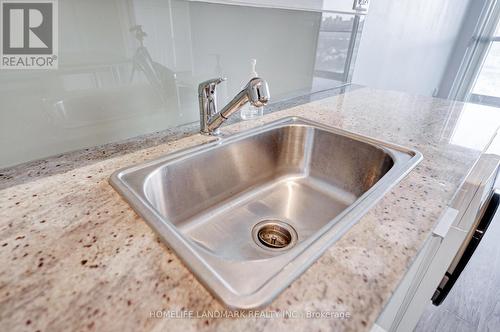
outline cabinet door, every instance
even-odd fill
[[[409,303],[401,318],[401,321],[391,330],[396,331],[412,331],[416,325],[427,305],[431,304],[431,298],[434,292],[441,281],[443,276],[458,250],[467,236],[467,232],[451,226],[446,236],[441,242],[427,270],[419,282]]]
[[[445,255],[442,251],[443,245],[453,249],[449,243],[453,243],[457,241],[451,241],[451,237],[455,238],[457,234],[450,235],[451,225],[458,215],[458,211],[449,207],[443,215],[431,236],[426,241],[423,247],[412,264],[410,268],[381,314],[377,321],[377,327],[387,331],[394,331],[403,330],[403,326],[408,327],[413,321],[417,322],[426,304],[430,302],[431,297],[453,257],[451,254],[450,262],[444,263],[444,269],[430,268],[436,259],[442,261]],[[419,299],[421,298],[425,299],[419,303],[414,303],[414,299]],[[423,293],[430,293],[427,297]],[[435,283],[434,288],[430,287]]]

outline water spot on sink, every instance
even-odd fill
[[[261,215],[265,215],[270,214],[273,212],[272,209],[265,204],[260,202],[253,202],[249,204],[248,204],[247,208],[249,212],[253,213],[253,214],[261,216]]]

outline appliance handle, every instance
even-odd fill
[[[435,306],[439,306],[447,296],[463,270],[466,266],[480,242],[497,211],[500,203],[500,190],[495,190],[483,215],[477,227],[474,231],[472,238],[465,250],[456,267],[452,273],[446,272],[445,275],[434,293],[431,300]]]

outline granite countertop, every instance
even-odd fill
[[[223,128],[226,133],[235,132],[284,117],[294,115],[419,150],[425,159],[376,205],[308,270],[259,315],[248,315],[244,317],[209,318],[205,315],[225,310],[193,276],[171,250],[161,243],[149,227],[108,184],[108,178],[117,169],[161,156],[176,150],[206,142],[212,138],[197,134],[164,143],[41,177],[16,182],[6,178],[0,181],[10,181],[0,192],[0,323],[6,331],[22,330],[35,331],[78,330],[115,331],[160,330],[211,330],[215,331],[256,330],[369,330],[380,313],[448,203],[494,133],[493,123],[500,123],[498,109],[400,93],[364,88],[268,114],[259,120],[232,124]],[[348,318],[331,318],[283,317],[283,311],[299,313],[323,312],[348,313]],[[160,317],[153,313],[163,310],[171,313],[171,318]]]

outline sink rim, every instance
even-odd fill
[[[150,226],[168,247],[169,246],[204,286],[217,298],[229,308],[240,309],[248,309],[259,308],[267,305],[304,272],[356,223],[360,220],[362,216],[392,188],[404,178],[424,157],[419,151],[319,123],[300,117],[293,116],[284,118],[253,128],[174,152],[160,158],[117,170],[110,176],[110,184],[124,197],[127,202]],[[143,190],[139,190],[156,169],[171,162],[193,157],[198,153],[207,152],[218,147],[256,135],[269,130],[285,127],[291,125],[303,125],[334,133],[369,144],[389,154],[395,163],[386,174],[352,204],[318,231],[319,235],[313,237],[293,257],[286,265],[273,275],[259,288],[255,292],[247,294],[239,294],[226,282],[201,254],[197,245],[183,235],[173,223],[159,213],[147,198]],[[129,174],[134,174],[133,181],[123,179]]]

